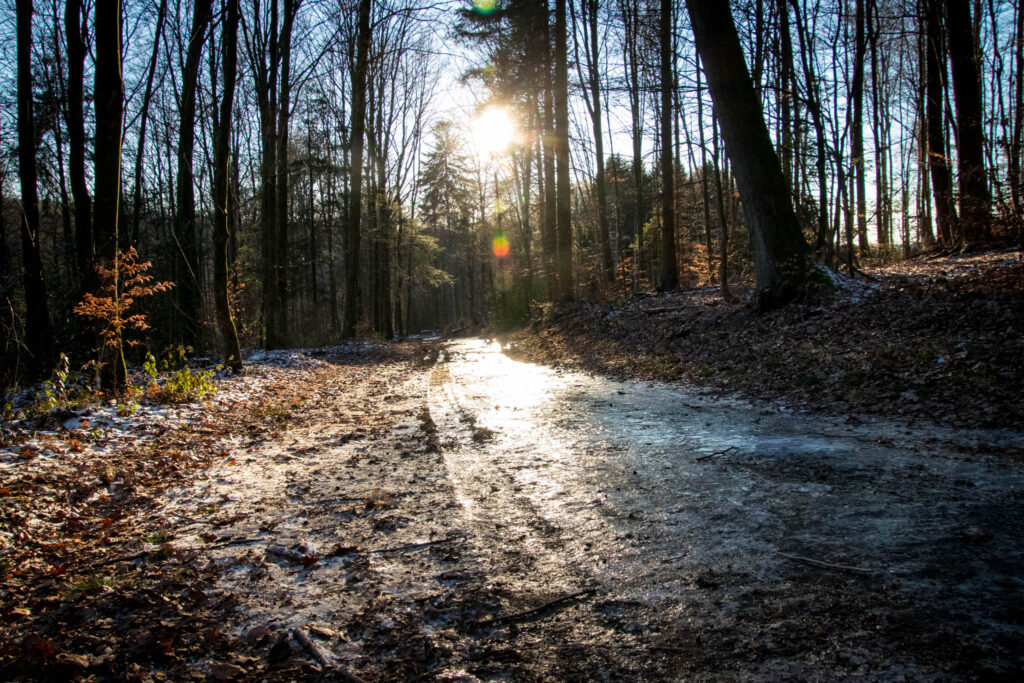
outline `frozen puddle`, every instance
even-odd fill
[[[507,573],[511,594],[555,593],[593,587],[606,603],[637,606],[635,617],[648,628],[655,617],[665,647],[690,647],[691,631],[728,631],[730,642],[777,643],[740,671],[802,676],[822,671],[820,659],[851,647],[862,649],[875,675],[930,675],[957,670],[945,648],[956,647],[958,660],[980,658],[995,672],[1009,672],[1022,663],[1023,601],[1024,477],[1018,464],[999,462],[998,445],[1022,446],[1021,435],[912,430],[882,420],[855,426],[840,420],[757,408],[743,401],[715,399],[672,386],[618,381],[520,363],[502,355],[497,344],[473,339],[447,345],[431,377],[429,408],[438,429],[456,495],[480,536],[481,554],[495,573]],[[814,622],[822,605],[834,611],[836,623],[815,637]],[[992,453],[975,456],[972,448],[952,448],[949,443],[984,443]],[[777,658],[772,650],[792,648],[795,639],[806,655]],[[878,662],[896,646],[903,662]]]

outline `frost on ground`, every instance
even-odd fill
[[[1022,590],[1024,477],[1018,457],[1024,438],[1021,433],[920,427],[878,418],[800,413],[741,399],[722,399],[684,387],[626,381],[514,362],[492,342],[421,340],[403,345],[360,346],[252,356],[244,376],[219,379],[216,397],[203,404],[156,409],[120,420],[107,406],[82,416],[91,426],[16,433],[22,441],[5,449],[2,490],[4,580],[0,635],[0,679],[427,680],[925,679],[1010,677],[1024,665]]]

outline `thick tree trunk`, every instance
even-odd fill
[[[572,253],[572,230],[569,141],[566,10],[566,0],[556,0],[555,12],[554,91],[555,127],[556,185],[557,227],[559,290],[559,301],[566,302],[572,301],[575,296]]]
[[[176,219],[177,256],[179,277],[176,288],[180,320],[179,337],[182,342],[189,345],[197,345],[200,337],[202,316],[201,279],[196,228],[195,197],[193,163],[195,140],[195,121],[196,95],[201,55],[211,17],[211,0],[195,0],[185,64],[182,73],[182,88],[179,108],[180,112],[177,161],[177,181],[178,203]]]
[[[943,118],[943,108],[946,76],[944,38],[942,19],[942,0],[925,0],[926,14],[927,55],[926,60],[927,79],[926,88],[927,92],[926,111],[928,137],[928,155],[935,206],[935,214],[940,244],[947,249],[954,247],[954,236],[957,217],[952,195],[952,176],[946,151]]]
[[[801,233],[793,207],[791,194],[763,118],[761,105],[747,68],[728,4],[712,0],[686,0],[699,56],[704,64],[709,86],[742,202],[753,248],[757,281],[757,307],[765,308],[783,304],[800,296],[810,270],[809,248]]]
[[[214,301],[225,363],[235,371],[243,369],[238,335],[231,312],[228,285],[228,264],[229,218],[231,207],[229,192],[230,162],[230,144],[232,124],[232,115],[237,73],[237,33],[240,17],[238,0],[227,0],[227,13],[224,22],[222,38],[222,57],[223,91],[214,143],[214,205],[215,209],[213,234],[214,244]]]
[[[93,264],[94,254],[92,227],[92,205],[86,182],[85,169],[85,134],[83,108],[83,87],[85,56],[85,48],[82,40],[81,19],[81,0],[66,0],[64,21],[67,44],[68,66],[68,118],[69,148],[68,169],[72,195],[75,207],[75,241],[77,266],[82,282],[82,288],[87,291],[95,289],[96,282]]]
[[[115,297],[120,286],[116,269],[118,244],[122,127],[124,92],[121,55],[121,9],[119,0],[95,0],[94,30],[96,62],[94,84],[95,111],[94,210],[93,221],[97,261],[103,267],[114,271],[114,285]],[[125,385],[126,369],[122,346],[104,346],[102,381],[105,389],[118,391]]]
[[[49,317],[46,288],[40,255],[35,130],[32,107],[33,102],[31,53],[33,0],[16,0],[17,62],[17,95],[18,157],[22,204],[21,231],[23,280],[26,308],[25,341],[28,353],[27,374],[33,378],[40,378],[50,370],[53,360],[53,338]]]
[[[371,37],[370,18],[371,0],[360,0],[358,19],[356,59],[352,74],[351,178],[350,203],[345,232],[345,253],[346,287],[343,317],[342,337],[351,337],[355,335],[359,311],[359,264],[362,185],[368,60]]]
[[[673,27],[672,0],[661,0],[659,25],[660,41],[661,119],[661,153],[660,162],[662,178],[662,233],[661,256],[661,279],[660,288],[664,291],[670,291],[678,288],[678,267],[676,243],[674,194],[675,190],[672,139],[674,76],[674,55],[672,49],[672,31]]]
[[[960,194],[960,239],[967,245],[975,245],[991,238],[991,195],[988,185],[984,155],[983,104],[974,32],[969,0],[946,0],[945,4],[957,121],[958,166]]]

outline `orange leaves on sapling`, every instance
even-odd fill
[[[133,247],[117,253],[115,267],[107,268],[98,264],[96,270],[101,283],[99,294],[85,293],[83,299],[73,310],[76,314],[96,320],[102,325],[100,334],[107,346],[117,347],[122,341],[123,332],[130,329],[140,331],[150,328],[144,313],[132,313],[128,311],[138,299],[168,290],[174,285],[169,281],[155,282],[153,276],[148,274],[152,264],[148,261],[142,261]],[[128,340],[128,345],[136,345],[138,341]]]

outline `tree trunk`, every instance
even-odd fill
[[[568,100],[566,13],[566,0],[556,0],[555,18],[554,87],[556,178],[557,233],[558,253],[559,299],[562,303],[572,301],[575,295],[573,280],[571,205]]]
[[[177,256],[179,277],[176,288],[181,327],[178,331],[179,339],[187,345],[198,345],[201,332],[202,309],[200,271],[196,230],[195,197],[193,164],[195,141],[195,121],[196,95],[201,55],[211,17],[211,0],[195,0],[186,59],[182,74],[182,88],[179,108],[180,112],[177,163],[177,176],[178,206],[176,220]]]
[[[875,25],[874,12],[875,0],[867,0],[867,12],[866,20],[872,67],[871,73],[872,129],[875,150],[876,232],[879,246],[889,246],[891,239],[888,228],[888,207],[889,181],[887,173],[887,151],[885,141],[888,128],[883,109],[880,75],[882,68],[878,50],[878,30]]]
[[[582,5],[589,35],[589,43],[587,53],[588,76],[590,95],[590,108],[595,145],[596,169],[595,180],[597,200],[598,235],[600,243],[604,278],[609,283],[614,281],[615,273],[615,265],[611,245],[608,216],[607,197],[607,183],[605,170],[604,145],[602,122],[602,105],[600,89],[601,75],[599,57],[599,47],[598,18],[599,4],[597,0],[586,0]]]
[[[167,4],[167,0],[161,0],[159,4],[152,51],[147,76],[142,108],[140,115],[140,128],[134,170],[133,205],[132,240],[133,244],[138,244],[142,199],[143,171],[143,156],[145,149],[145,143],[149,109],[152,97],[153,85],[158,59]]]
[[[1024,203],[1021,173],[1021,160],[1024,137],[1024,6],[1019,2],[1016,8],[1015,27],[1015,73],[1013,119],[1008,165],[1008,182],[1010,186],[1012,205],[1018,231],[1024,229],[1022,213],[1024,209]]]
[[[678,288],[678,265],[676,243],[674,195],[675,191],[672,137],[674,77],[674,55],[672,49],[672,31],[673,27],[672,0],[661,0],[659,29],[660,35],[661,126],[661,155],[660,162],[662,177],[662,218],[661,279],[660,288],[664,291],[670,291]]]
[[[124,92],[121,55],[121,9],[119,0],[96,0],[94,27],[96,62],[94,84],[95,111],[94,218],[96,253],[98,263],[106,269],[114,270],[114,285],[115,297],[120,285],[116,269],[118,242],[122,130]],[[105,389],[119,391],[126,383],[126,370],[122,347],[119,341],[116,346],[105,345],[102,355],[103,368],[102,381]]]
[[[851,96],[854,111],[851,129],[851,160],[856,192],[856,203],[858,247],[861,253],[866,254],[870,247],[867,236],[866,169],[864,154],[863,128],[864,72],[864,66],[867,47],[865,33],[865,17],[864,0],[856,0],[855,9],[855,31],[854,64],[851,85]]]
[[[954,235],[957,218],[952,195],[952,176],[945,148],[943,109],[946,76],[944,38],[942,19],[942,0],[925,0],[926,7],[927,63],[927,92],[926,113],[928,133],[928,157],[935,203],[935,214],[940,244],[947,249],[954,247]]]
[[[230,199],[229,194],[230,158],[230,144],[232,124],[232,115],[237,73],[237,33],[239,21],[239,0],[227,0],[227,14],[224,20],[222,39],[222,51],[223,92],[214,143],[214,176],[213,181],[215,216],[213,233],[214,247],[214,301],[225,363],[236,372],[243,368],[238,335],[231,312],[228,285],[228,255]]]
[[[85,56],[85,48],[82,40],[81,19],[81,0],[67,0],[64,17],[68,60],[68,121],[69,145],[68,172],[75,209],[75,242],[78,271],[82,279],[82,288],[87,291],[95,289],[94,250],[92,228],[92,211],[91,200],[86,183],[85,168],[85,137],[83,106],[83,87]]]
[[[53,338],[49,317],[46,288],[40,255],[39,232],[39,211],[37,190],[36,141],[32,106],[33,102],[31,53],[32,49],[32,0],[16,0],[17,63],[17,98],[18,156],[22,206],[21,229],[23,282],[26,308],[25,341],[28,352],[27,374],[33,378],[41,378],[50,370],[53,360]]]
[[[756,304],[761,309],[783,304],[800,296],[810,269],[809,248],[802,234],[793,208],[791,194],[765,124],[759,99],[748,72],[729,6],[716,0],[686,0],[699,56],[704,64],[710,90],[742,201],[753,248],[757,281]]]
[[[713,111],[712,113],[713,166],[714,165],[718,220],[719,224],[719,244],[720,248],[719,261],[719,288],[722,296],[727,302],[732,299],[728,281],[728,262],[729,228],[725,204],[726,200],[722,179],[723,173],[720,159],[718,121]]]
[[[793,161],[794,146],[793,141],[793,92],[794,70],[792,45],[789,16],[786,0],[777,0],[777,10],[779,19],[780,45],[780,74],[779,103],[781,123],[781,161],[783,174],[788,184],[794,176]]]
[[[958,164],[960,195],[960,222],[959,239],[966,245],[976,245],[991,238],[991,195],[988,186],[984,156],[983,104],[976,46],[969,0],[946,0],[945,5],[957,122]]]
[[[361,201],[362,184],[368,59],[371,36],[370,20],[371,0],[360,0],[358,19],[356,59],[352,74],[351,179],[350,202],[349,213],[345,231],[345,252],[346,286],[342,333],[342,337],[351,337],[355,335],[359,311],[359,264]]]
[[[551,75],[550,60],[546,65],[543,122],[543,131],[541,137],[541,145],[543,173],[543,211],[541,228],[546,278],[548,283],[549,297],[553,300],[559,299],[559,286],[557,266],[557,223],[555,177],[555,153],[553,141],[554,130],[553,81]],[[550,59],[550,49],[546,53]]]
[[[275,281],[276,290],[274,294],[276,319],[273,326],[276,331],[276,346],[287,346],[289,339],[288,306],[288,268],[289,169],[288,148],[290,118],[291,80],[290,65],[292,34],[295,16],[302,0],[284,0],[283,8],[284,14],[278,48],[281,62],[276,133],[276,215],[273,222],[273,238],[275,242],[276,266],[277,274]]]

